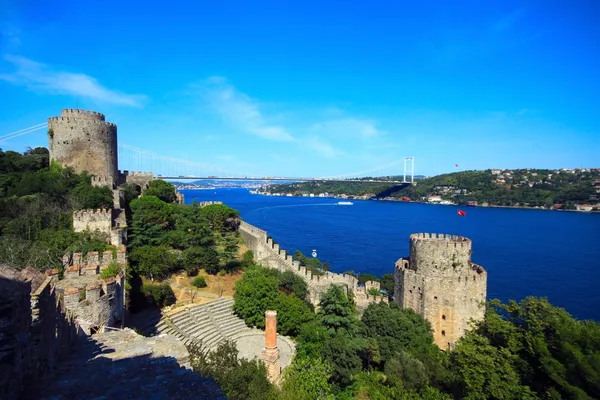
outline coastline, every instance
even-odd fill
[[[305,197],[314,198],[328,198],[348,200],[358,200],[367,201],[372,199],[364,196],[342,195],[322,195],[322,194],[311,196],[298,196],[286,193],[284,194],[270,194],[249,190],[251,194],[264,196],[283,197],[296,197],[301,198]],[[479,205],[475,206],[462,205],[465,207],[486,208],[497,208],[516,209],[529,210],[550,211],[571,212],[595,214],[600,214],[600,212],[592,210],[587,211],[581,210],[567,210],[552,208],[518,206],[491,205],[483,206]],[[385,198],[374,200],[375,201],[385,201],[389,202],[412,203],[431,205],[462,206],[456,203],[434,203],[423,201],[406,201],[401,199]]]

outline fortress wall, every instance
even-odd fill
[[[48,119],[48,133],[50,156],[51,160],[55,160],[64,166],[72,167],[78,173],[85,171],[92,175],[106,180],[111,185],[117,181],[117,129],[116,125],[105,121],[104,115],[96,112],[76,109],[63,109],[60,117],[52,117]]]
[[[119,185],[127,183],[136,185],[143,189],[147,188],[149,184],[153,178],[153,173],[151,172],[131,171],[126,170],[122,171],[118,170],[118,181]]]
[[[358,279],[350,275],[327,272],[322,276],[313,275],[304,267],[300,267],[299,262],[293,260],[292,256],[287,254],[287,252],[274,242],[272,238],[267,238],[267,232],[243,221],[239,225],[239,231],[248,248],[253,251],[254,257],[257,262],[262,264],[271,268],[275,268],[282,271],[289,270],[295,273],[307,282],[309,291],[309,300],[313,305],[318,306],[321,294],[325,293],[331,285],[337,285],[345,287],[347,291],[352,291],[358,293]],[[371,302],[375,300],[371,298]]]
[[[75,232],[82,232],[88,230],[99,234],[109,242],[111,237],[112,221],[112,210],[96,209],[98,210],[85,210],[75,211],[73,214],[73,227]]]

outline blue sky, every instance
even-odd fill
[[[600,1],[570,1],[366,2],[198,1],[146,2],[106,1],[98,3],[63,1],[0,0],[0,136],[38,124],[68,107],[98,110],[118,126],[120,142],[149,151],[246,174],[328,176],[368,170],[408,156],[416,157],[415,173],[429,175],[453,171],[455,162],[463,169],[538,167],[600,167]],[[43,130],[0,143],[1,148],[21,151],[27,146],[47,145]],[[160,170],[163,166],[129,154],[122,153],[122,168]],[[401,165],[381,172],[401,173]]]

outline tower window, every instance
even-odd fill
[[[444,315],[442,315],[442,320],[446,320],[446,316]]]
[[[439,298],[436,296],[434,296],[434,300],[437,300]]]
[[[445,336],[446,332],[445,334],[445,330],[442,330],[441,332],[442,336]]]

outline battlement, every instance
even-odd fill
[[[447,246],[462,247],[471,248],[471,240],[465,237],[456,235],[447,234],[439,233],[441,234],[431,233],[416,233],[410,235],[410,239],[411,245],[414,243],[427,243],[427,245],[438,246]]]
[[[112,221],[112,210],[108,209],[96,209],[94,210],[79,210],[73,212],[73,219],[77,221],[94,221],[107,220]]]
[[[113,184],[112,178],[108,178],[103,176],[92,176],[91,181],[92,186],[96,187],[103,186],[112,186]]]
[[[66,117],[72,117],[91,118],[103,121],[106,119],[104,114],[93,111],[81,109],[75,109],[69,108],[61,110],[61,116]]]
[[[116,129],[116,124],[109,122],[103,120],[105,119],[89,119],[81,118],[82,121],[93,124],[102,125],[107,127]],[[62,116],[58,117],[51,117],[47,119],[50,125],[57,124],[55,123],[70,122],[75,121],[77,117],[73,116],[69,117]]]
[[[149,178],[153,178],[153,173],[151,172],[147,172],[135,171],[123,170],[119,170],[119,175],[124,177],[128,177],[128,176],[132,177]]]

